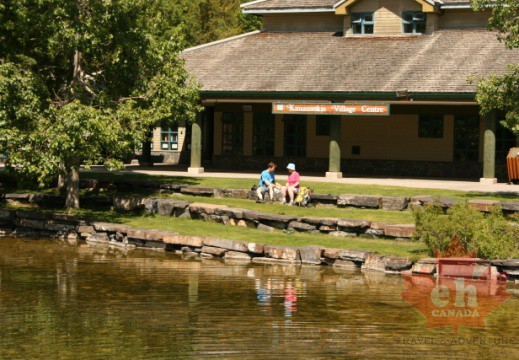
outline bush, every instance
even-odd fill
[[[490,214],[484,214],[474,209],[465,202],[460,202],[452,206],[445,214],[441,206],[433,205],[414,212],[417,227],[416,238],[423,240],[429,249],[430,255],[434,255],[434,250],[445,251],[455,234],[458,236],[466,251],[477,250],[478,257],[489,259],[518,257],[519,253],[518,247],[519,239],[519,228],[517,220],[505,218],[500,208],[496,207]]]

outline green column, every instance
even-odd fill
[[[330,133],[329,156],[329,170],[326,176],[332,178],[342,178],[341,167],[341,151],[340,147],[341,129],[341,117],[337,116],[330,120]]]
[[[493,111],[487,115],[486,114],[485,121],[484,144],[483,163],[483,179],[495,179],[496,176],[495,171],[496,143],[496,138],[495,134],[496,126],[496,113]]]
[[[194,173],[203,173],[203,170],[201,162],[202,158],[202,138],[201,119],[201,115],[198,115],[196,121],[192,124],[191,143],[191,150],[190,167],[187,172]]]

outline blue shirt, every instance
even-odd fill
[[[268,183],[273,183],[275,182],[275,178],[274,173],[270,173],[268,170],[264,170],[261,174],[260,180],[259,183],[259,187],[266,186],[267,186],[266,181],[270,182]]]

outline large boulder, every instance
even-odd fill
[[[144,206],[144,199],[141,197],[114,197],[113,202],[114,209],[117,211],[131,211],[141,207]]]
[[[225,205],[220,205],[201,203],[193,203],[189,205],[189,210],[191,213],[210,215],[215,215],[217,210],[220,209],[229,208]]]
[[[248,198],[248,194],[250,190],[244,189],[214,189],[214,196],[217,198],[229,198],[242,199],[246,199]]]
[[[265,256],[269,258],[289,260],[300,260],[300,254],[298,248],[290,247],[279,246],[269,245],[264,246]]]
[[[244,212],[248,210],[244,209],[238,208],[220,207],[219,207],[214,210],[215,214],[219,216],[227,216],[232,219],[239,220],[243,219],[244,213]]]
[[[214,195],[215,188],[203,187],[184,187],[179,191],[183,194],[188,195],[199,196],[203,196],[210,197]]]
[[[414,234],[416,231],[416,226],[413,224],[397,224],[393,225],[385,225],[384,230],[385,236],[397,238],[412,238]]]
[[[501,202],[494,200],[487,200],[473,199],[468,202],[468,205],[473,208],[479,211],[484,212],[490,212],[495,208],[501,206]]]
[[[364,262],[367,257],[370,253],[368,251],[360,250],[344,250],[342,249],[338,251],[338,258],[343,260],[347,260],[357,262]]]
[[[300,232],[309,232],[316,231],[317,229],[317,227],[313,225],[306,223],[297,221],[293,221],[289,223],[288,228],[288,229],[293,230]]]
[[[364,232],[369,228],[371,224],[370,222],[365,220],[347,219],[339,219],[337,224],[339,229],[348,232],[354,232],[358,233],[360,232]]]
[[[349,206],[363,208],[371,208],[376,209],[380,207],[381,197],[377,196],[362,195],[348,194],[339,195],[337,202],[338,207],[345,207]]]
[[[327,205],[330,204],[337,205],[338,195],[330,194],[320,194],[314,193],[312,194],[311,195],[311,199],[312,203],[323,204]]]
[[[299,248],[300,257],[303,264],[312,264],[317,265],[321,264],[321,258],[322,248],[318,246],[306,246],[308,247],[303,247]]]
[[[101,232],[111,232],[115,233],[118,232],[122,233],[126,233],[132,228],[130,227],[125,225],[109,223],[99,222],[94,222],[92,224],[95,230]]]
[[[333,227],[337,225],[338,219],[334,218],[329,218],[309,217],[305,217],[301,219],[302,222],[317,226],[328,226]]]
[[[374,270],[389,273],[399,273],[403,271],[411,269],[413,263],[410,259],[404,258],[400,258],[392,256],[388,256],[372,254],[368,254],[362,267],[364,269]]]
[[[157,199],[157,214],[161,216],[177,216],[183,213],[189,205],[189,203],[185,201],[166,199]]]
[[[406,209],[407,209],[410,199],[406,197],[382,197],[381,202],[381,207],[383,210],[398,211],[402,211]]]
[[[204,246],[203,248],[202,246],[201,253],[204,254],[208,254],[217,257],[222,257],[227,251],[226,249],[214,247]]]
[[[244,252],[248,252],[248,246],[246,243],[238,241],[225,239],[215,238],[211,238],[209,237],[204,239],[204,245],[207,246],[216,247],[226,249],[232,251]]]
[[[163,241],[164,243],[180,247],[181,246],[186,246],[195,248],[199,248],[203,246],[204,242],[204,238],[197,236],[192,236],[176,234],[172,234],[163,237]]]

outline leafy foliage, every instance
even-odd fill
[[[173,123],[181,119],[193,121],[201,109],[198,103],[198,86],[185,70],[178,52],[187,45],[180,33],[162,12],[161,6],[166,0],[45,0],[5,0],[0,7],[0,152],[8,155],[7,167],[10,171],[43,184],[59,174],[75,179],[80,166],[103,163],[109,168],[121,167],[121,157],[134,151],[147,135],[151,126]],[[77,185],[66,189],[76,193],[76,201],[70,206],[79,207],[77,199],[78,189]]]
[[[490,214],[484,214],[470,207],[467,203],[459,202],[448,210],[445,215],[441,206],[429,206],[422,210],[415,210],[415,216],[417,231],[417,238],[423,240],[429,249],[430,255],[434,255],[434,250],[445,251],[450,243],[454,235],[458,236],[466,251],[477,250],[479,257],[491,259],[500,258],[507,258],[519,255],[519,227],[508,221],[502,214],[501,209],[495,208]]]
[[[510,64],[509,68],[509,72],[500,76],[492,75],[487,78],[478,78],[476,101],[481,105],[481,113],[484,115],[493,110],[501,110],[506,116],[501,123],[519,136],[519,64]],[[488,30],[497,31],[499,40],[504,42],[505,46],[510,50],[519,48],[519,2],[516,0],[470,0],[475,11],[481,11],[486,10],[491,12],[488,24]]]

